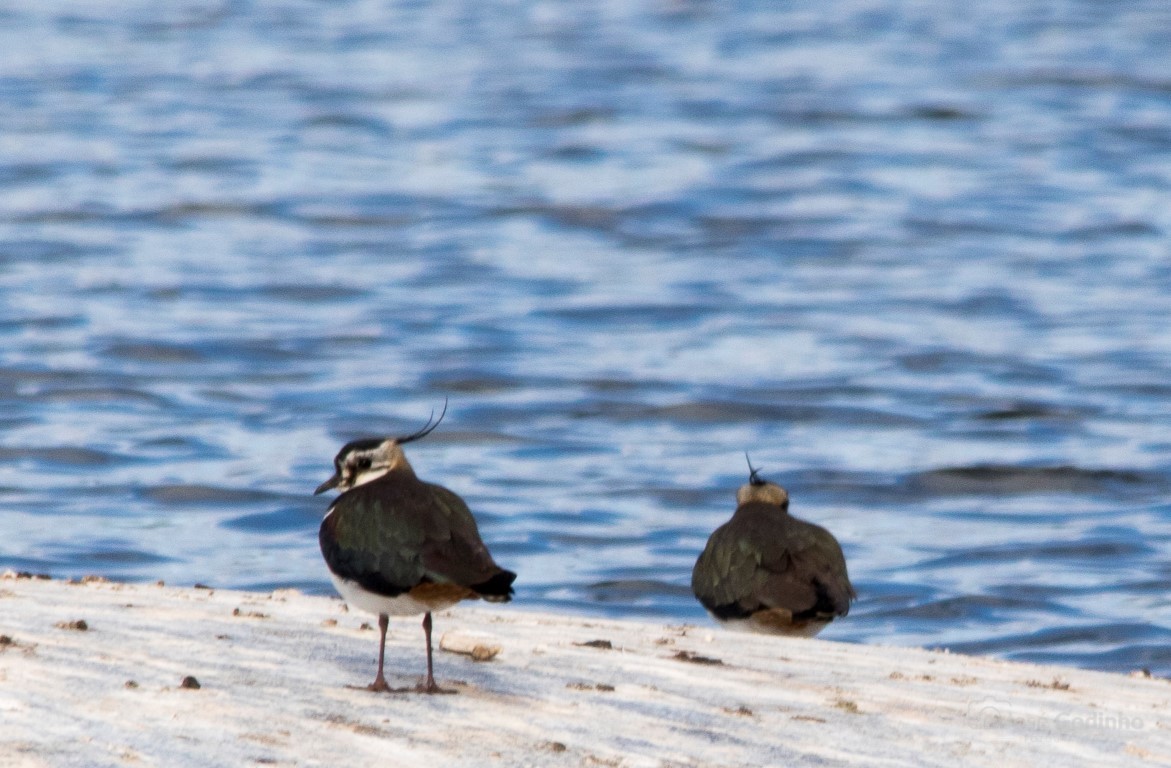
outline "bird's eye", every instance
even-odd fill
[[[371,466],[372,462],[370,457],[364,457],[359,459],[357,463],[357,468],[361,471],[368,470]]]

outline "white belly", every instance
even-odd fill
[[[355,582],[344,579],[330,572],[331,578],[338,592],[348,605],[376,615],[403,616],[418,615],[431,611],[436,612],[450,607],[459,601],[445,602],[429,606],[405,593],[395,597],[388,597],[369,592]]]

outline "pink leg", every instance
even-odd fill
[[[433,675],[432,650],[432,642],[431,638],[432,630],[432,620],[431,613],[427,612],[424,617],[422,624],[425,633],[426,643],[427,665],[427,673],[425,681],[418,686],[417,690],[422,693],[435,694],[439,694],[454,693],[455,691],[442,689],[435,682]]]
[[[381,614],[378,620],[380,635],[379,651],[377,672],[375,680],[367,687],[369,691],[380,692],[390,692],[391,690],[384,677],[384,659],[386,635],[388,627],[388,615]]]

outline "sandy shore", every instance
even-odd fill
[[[921,650],[742,635],[707,626],[670,626],[533,613],[514,605],[461,607],[436,617],[436,634],[452,646],[499,645],[502,652],[489,662],[437,649],[435,674],[458,695],[374,694],[358,689],[373,677],[377,635],[371,617],[348,610],[339,600],[287,592],[263,594],[94,582],[75,584],[9,575],[0,580],[0,764],[7,766],[472,766],[625,766],[934,765],[1042,766],[1171,765],[1171,681],[1005,662]],[[393,620],[386,652],[391,685],[414,685],[424,667],[422,632],[417,620]],[[182,686],[188,676],[200,687]]]

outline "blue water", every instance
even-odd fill
[[[498,561],[517,572],[520,607],[706,622],[688,589],[690,568],[710,531],[730,515],[748,451],[764,475],[788,487],[796,514],[829,527],[841,540],[860,596],[850,616],[823,634],[838,640],[916,645],[1097,668],[1171,673],[1171,227],[1171,11],[1164,2],[901,3],[865,1],[739,3],[662,2],[121,4],[9,2],[0,19],[0,568],[222,587],[330,590],[315,538],[327,499],[310,496],[342,443],[358,435],[410,433],[450,399],[443,426],[408,452],[418,472],[467,498]]]

